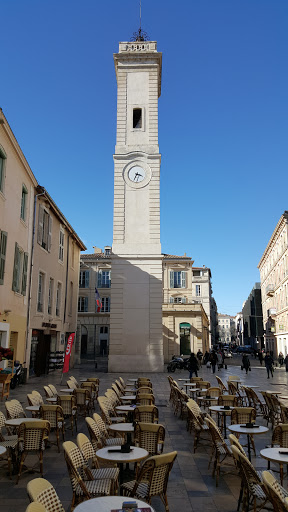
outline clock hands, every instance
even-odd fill
[[[134,176],[134,182],[138,182],[140,177],[143,177],[143,175],[137,172],[136,172]]]

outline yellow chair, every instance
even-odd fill
[[[37,504],[40,506],[44,507],[45,512],[65,512],[60,500],[53,486],[50,482],[43,478],[36,478],[28,482],[27,487],[27,492],[30,499],[34,503],[31,504]],[[28,512],[38,512],[38,511],[35,507],[35,511],[33,508]],[[39,512],[42,512],[40,508]]]

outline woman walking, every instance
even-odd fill
[[[247,353],[244,353],[243,357],[242,358],[242,367],[245,369],[246,373],[247,375],[250,368],[250,362],[249,357]]]
[[[270,372],[272,379],[273,377],[273,363],[274,363],[273,359],[271,355],[271,353],[267,352],[264,359],[265,365],[267,372],[267,377],[269,380],[269,374]]]
[[[215,369],[218,361],[218,357],[216,351],[215,353],[214,349],[210,355],[209,360],[211,363],[213,375],[215,373]]]
[[[191,379],[193,375],[194,372],[195,374],[195,376],[198,377],[198,373],[197,373],[199,369],[197,358],[196,358],[194,353],[191,353],[189,360],[188,366],[189,370],[189,378]]]

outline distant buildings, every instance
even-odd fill
[[[288,241],[288,211],[285,211],[277,224],[259,263],[258,266],[260,272],[264,333],[265,349],[273,351],[275,357],[281,350],[285,356],[288,351]]]
[[[248,298],[243,305],[242,311],[243,321],[243,345],[251,345],[252,349],[258,350],[264,348],[263,329],[262,301],[261,298],[261,288],[260,283],[256,283],[252,290]]]
[[[45,189],[39,186],[2,111],[0,109],[0,346],[13,348],[15,357],[22,362],[26,361],[26,365],[32,373],[40,374],[48,371],[50,362],[50,354],[58,351],[63,353],[68,335],[76,329],[77,302],[78,288],[80,251],[86,248]],[[7,362],[1,361],[0,366],[3,368]]]
[[[218,325],[217,327],[218,341],[224,344],[228,344],[232,342],[230,341],[235,341],[236,334],[235,323],[235,318],[232,316],[225,314],[218,313]]]

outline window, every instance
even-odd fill
[[[54,279],[50,278],[49,281],[48,299],[48,306],[47,311],[48,309],[48,314],[50,315],[52,314],[53,300],[53,295],[54,283]]]
[[[2,152],[0,147],[0,191],[2,192],[4,191],[4,187],[5,169],[5,163],[6,157],[3,151]]]
[[[57,286],[56,295],[56,316],[60,316],[61,298],[62,287],[61,283],[58,282]]]
[[[186,286],[186,272],[184,271],[180,271],[174,272],[176,271],[170,271],[170,288],[185,288]]]
[[[101,288],[110,288],[111,286],[111,271],[104,271],[100,270],[98,273],[98,287]]]
[[[78,312],[88,312],[88,297],[79,297],[78,300]]]
[[[200,285],[196,285],[196,296],[199,297],[201,296],[201,286]]]
[[[39,272],[38,283],[37,303],[37,311],[39,312],[43,312],[43,307],[44,289],[44,283],[45,275],[41,272]]]
[[[101,300],[101,312],[110,312],[110,297],[103,297]]]
[[[72,315],[73,299],[73,283],[74,282],[70,281],[70,288],[69,305],[69,309],[68,313],[71,317]]]
[[[65,236],[63,231],[60,228],[59,235],[59,259],[62,263],[64,260],[64,240]]]
[[[79,288],[89,288],[89,271],[80,271],[79,278]]]
[[[28,191],[25,185],[22,185],[22,189],[21,204],[21,213],[20,215],[22,220],[25,221],[26,219],[27,200],[28,195]]]
[[[106,326],[101,326],[100,329],[100,334],[108,334],[108,327]]]
[[[0,285],[3,284],[4,284],[5,266],[6,255],[7,243],[7,232],[1,231],[0,234]]]
[[[12,290],[23,295],[26,295],[27,278],[28,258],[28,253],[25,253],[21,247],[16,243],[15,244],[14,262],[13,275],[12,286]]]
[[[105,253],[104,251],[105,256],[110,256],[111,254],[111,247],[105,247]]]
[[[199,270],[193,270],[193,276],[196,277],[200,277],[201,275],[201,271]]]
[[[142,109],[140,108],[134,108],[133,111],[133,129],[141,129],[142,127]]]
[[[40,245],[46,250],[50,253],[51,247],[52,225],[52,218],[46,210],[42,205],[39,205],[38,228],[37,240]]]
[[[179,304],[185,304],[186,302],[186,297],[170,297],[170,303]]]

